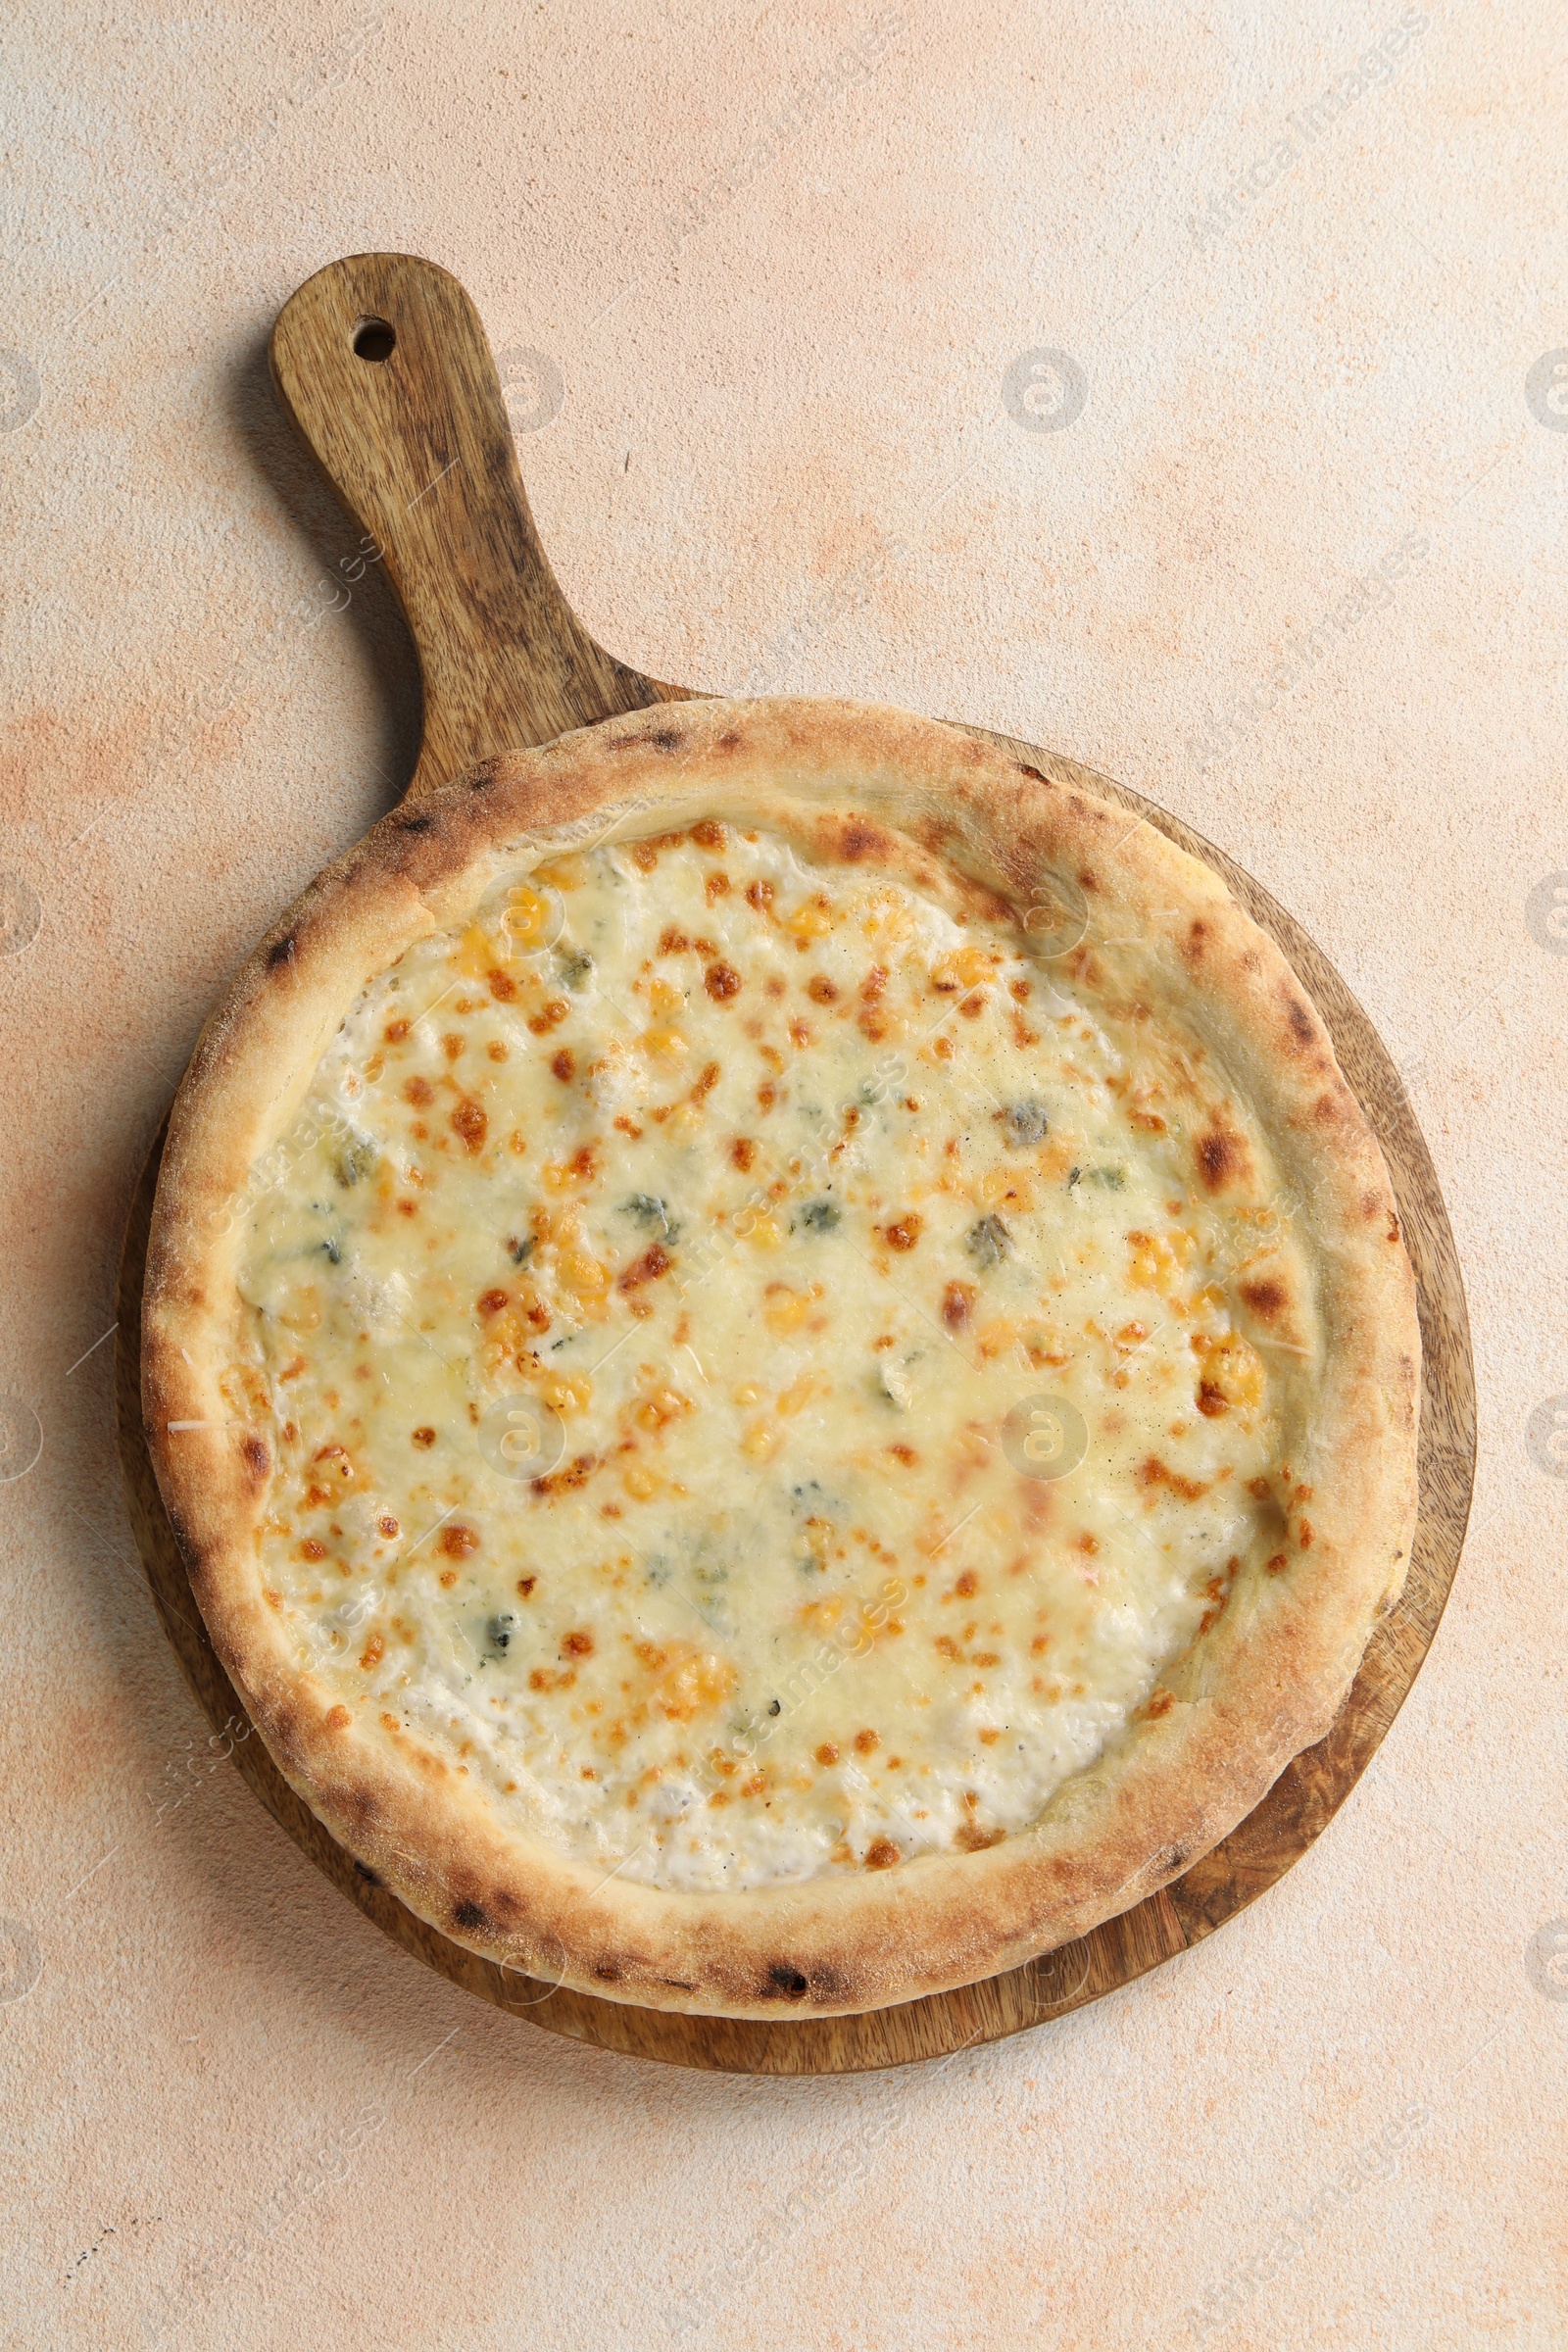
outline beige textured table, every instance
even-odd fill
[[[1568,1334],[1563,1171],[1568,1082],[1567,299],[1560,227],[1568,97],[1552,13],[1306,6],[1271,31],[1248,9],[553,6],[47,10],[32,0],[9,40],[7,298],[0,308],[0,1017],[6,1042],[0,1448],[0,2338],[7,2346],[522,2348],[1007,2352],[1026,2346],[1540,2347],[1568,2342],[1568,1860],[1565,1855]],[[595,635],[643,670],[718,689],[860,693],[1049,742],[1167,805],[1253,870],[1323,944],[1399,1056],[1438,1164],[1469,1282],[1483,1434],[1472,1537],[1444,1627],[1407,1706],[1345,1811],[1289,1878],[1208,1942],[1087,2012],[922,2071],[808,2083],[690,2075],[585,2049],[484,2007],[402,1955],[309,1867],[209,1737],[154,1617],[124,1519],[109,1410],[115,1264],[130,1186],[204,1009],[268,915],[386,805],[408,772],[417,692],[388,597],[276,415],[261,355],[277,306],[320,263],[367,246],[422,250],[464,277],[502,354],[525,479],[567,594]]]

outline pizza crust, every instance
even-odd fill
[[[1092,792],[1051,779],[960,730],[865,706],[781,701],[694,703],[627,716],[485,764],[416,808],[395,811],[314,884],[253,956],[203,1036],[174,1108],[159,1183],[144,1302],[144,1412],[151,1457],[213,1642],[283,1773],[338,1839],[419,1915],[460,1942],[522,1973],[641,2005],[752,2017],[856,2012],[982,1979],[1071,1939],[1178,1876],[1250,1811],[1291,1759],[1328,1732],[1373,1629],[1401,1587],[1414,1524],[1419,1348],[1413,1282],[1382,1155],[1337,1066],[1324,1026],[1285,959],[1206,866]],[[1259,1117],[1311,1242],[1324,1353],[1308,1461],[1315,1495],[1308,1549],[1292,1541],[1289,1574],[1251,1579],[1165,1682],[1171,1698],[1058,1791],[1036,1826],[976,1853],[923,1855],[887,1870],[731,1892],[678,1893],[599,1874],[504,1829],[480,1791],[412,1742],[352,1719],[319,1678],[300,1671],[261,1585],[255,1544],[274,1467],[265,1432],[236,1421],[220,1386],[238,1323],[236,1208],[256,1157],[288,1127],[337,1028],[364,986],[416,940],[460,923],[502,870],[615,828],[620,839],[740,809],[761,823],[775,810],[823,857],[917,877],[935,859],[968,875],[980,903],[1025,907],[1078,892],[1089,913],[1085,955],[1102,939],[1139,937],[1149,983],[1197,1027]],[[1213,1174],[1223,1182],[1226,1140],[1217,1136]]]

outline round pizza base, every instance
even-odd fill
[[[1374,1622],[1400,1589],[1413,1522],[1418,1348],[1412,1281],[1382,1158],[1336,1065],[1325,1030],[1278,951],[1204,866],[1118,808],[956,731],[889,711],[821,703],[702,704],[614,721],[487,764],[415,810],[395,813],[313,888],[260,949],[204,1037],[175,1109],[156,1207],[145,1312],[144,1405],[151,1453],[213,1642],[286,1777],[342,1843],[441,1933],[507,1967],[620,2001],[746,2018],[853,2013],[970,1983],[1071,1939],[1175,1878],[1252,1808],[1288,1762],[1324,1733],[1350,1684]],[[601,830],[613,808],[648,832],[775,799],[808,814],[821,855],[877,863],[895,834],[961,866],[1023,907],[1065,881],[1081,889],[1093,915],[1134,920],[1186,1013],[1195,1004],[1310,1212],[1316,1264],[1332,1277],[1312,1543],[1248,1610],[1228,1610],[1205,1640],[1201,1687],[1142,1727],[1130,1749],[1067,1785],[1036,1827],[975,1853],[926,1855],[890,1870],[731,1893],[690,1894],[611,1881],[503,1832],[476,1791],[431,1777],[345,1717],[329,1689],[299,1672],[260,1592],[254,1542],[272,1468],[264,1435],[220,1426],[229,1418],[218,1388],[237,1310],[224,1219],[259,1152],[279,1134],[356,994],[416,938],[461,922],[505,856],[543,836],[560,845]]]

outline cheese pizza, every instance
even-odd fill
[[[1222,1837],[1330,1722],[1404,1572],[1414,1516],[1418,1345],[1412,1280],[1385,1167],[1300,983],[1210,871],[1126,810],[957,730],[847,704],[709,702],[632,716],[496,761],[384,822],[291,909],[208,1029],[177,1102],[159,1190],[144,1322],[144,1403],[152,1455],[212,1638],[283,1771],[341,1841],[426,1920],[514,1970],[630,2002],[749,2016],[854,2011],[971,1981],[1047,1950],[1137,1901]]]

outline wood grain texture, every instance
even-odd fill
[[[1086,2005],[1201,1939],[1273,1885],[1320,1835],[1374,1755],[1431,1645],[1457,1565],[1470,1502],[1475,1445],[1475,1394],[1465,1303],[1453,1241],[1432,1162],[1392,1060],[1352,994],[1307,935],[1248,874],[1178,820],[1090,768],[1014,739],[991,736],[1041,774],[1111,797],[1211,864],[1282,949],[1318,1007],[1388,1161],[1417,1280],[1424,1347],[1419,1519],[1404,1593],[1374,1635],[1354,1685],[1327,1739],[1293,1762],[1253,1813],[1176,1883],[1063,1949],[978,1985],[856,2017],[760,2023],[649,2012],[532,1981],[482,1960],[427,1926],[344,1852],[276,1770],[210,1645],[146,1454],[140,1408],[140,1296],[162,1135],[137,1187],[122,1263],[116,1373],[117,1412],[131,1521],[161,1618],[192,1690],[260,1799],[324,1875],[414,1955],[494,2005],[597,2046],[699,2068],[779,2075],[845,2073],[910,2063],[1005,2036]],[[423,791],[479,758],[691,691],[642,677],[599,649],[564,604],[532,528],[492,362],[471,303],[448,274],[404,256],[362,256],[319,272],[285,306],[273,340],[273,372],[290,415],[386,558],[417,647],[426,693],[425,735],[411,791]],[[399,342],[382,364],[354,356],[354,333],[367,316],[390,320]],[[435,511],[421,489],[444,466],[461,492]]]
[[[272,381],[287,416],[324,469],[340,501],[383,559],[417,651],[424,698],[421,752],[407,797],[418,798],[483,757],[543,743],[585,722],[686,694],[644,676],[605,652],[585,630],[562,595],[533,525],[494,360],[473,304],[458,280],[431,263],[397,254],[367,254],[335,263],[306,281],[280,312],[269,348]],[[389,327],[394,341],[384,357],[362,357],[356,344],[378,350]]]

